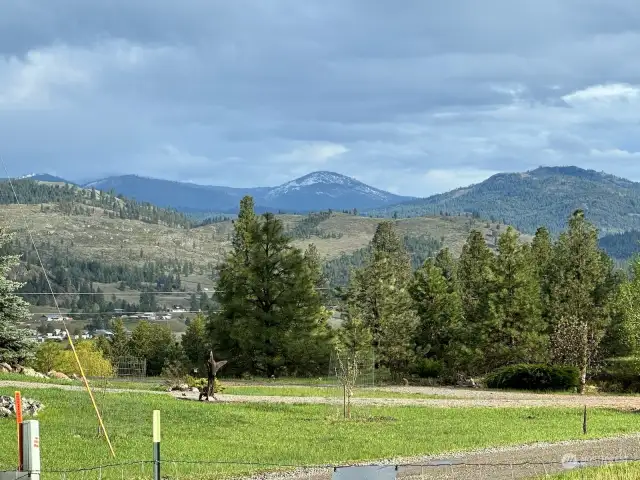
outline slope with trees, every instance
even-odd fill
[[[533,234],[538,227],[544,225],[554,234],[561,232],[566,226],[566,220],[574,210],[581,209],[587,212],[592,222],[604,233],[640,229],[640,184],[600,172],[573,167],[541,167],[532,171],[521,173],[499,173],[481,183],[424,199],[416,200],[368,211],[369,215],[408,217],[449,213],[467,212],[480,217],[513,225],[518,231]]]

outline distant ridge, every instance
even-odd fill
[[[640,229],[640,184],[632,181],[602,172],[571,166],[538,167],[531,171],[516,173],[499,173],[480,183],[423,199],[414,199],[394,205],[371,209],[367,213],[374,216],[390,216],[409,217],[445,213],[454,214],[466,212],[485,219],[500,221],[516,226],[521,232],[532,233],[540,226],[547,226],[552,232],[557,233],[565,228],[568,216],[576,209],[584,209],[588,217],[600,230],[602,234],[620,232],[633,229]]]
[[[353,178],[333,172],[318,171],[274,187],[240,188],[201,185],[190,183],[164,180],[134,175],[113,176],[84,184],[88,188],[94,188],[106,191],[112,190],[132,198],[165,207],[171,207],[184,212],[208,212],[235,213],[243,195],[253,195],[258,211],[270,211],[305,212],[331,209],[338,210],[360,210],[374,208],[404,201],[413,198],[396,195],[367,185]]]

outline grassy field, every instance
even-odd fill
[[[91,387],[97,390],[108,388],[131,390],[166,391],[166,387],[160,378],[156,381],[143,382],[102,379],[89,379],[89,383]],[[11,381],[32,383],[60,385],[66,385],[83,387],[84,385],[81,380],[71,380],[47,378],[43,378],[27,377],[23,375],[12,373],[0,373],[0,381]]]
[[[448,452],[492,446],[582,438],[580,409],[446,409],[413,407],[355,408],[353,421],[340,419],[340,408],[317,405],[246,404],[205,403],[181,401],[162,395],[127,394],[105,394],[96,396],[118,458],[110,460],[104,440],[98,437],[95,416],[85,393],[43,389],[22,392],[24,396],[40,400],[47,406],[40,415],[43,470],[71,469],[101,464],[150,460],[152,451],[151,428],[152,410],[159,409],[162,413],[162,449],[167,475],[193,479],[206,479],[235,474],[245,474],[275,469],[274,465],[299,465],[340,464],[357,461]],[[637,429],[634,414],[593,409],[589,437],[599,437],[632,432]],[[0,419],[0,464],[10,468],[15,463],[15,422],[10,419]],[[144,467],[148,478],[151,466],[131,465],[103,470],[101,478],[136,478]],[[207,461],[209,465],[181,463],[171,464],[169,460],[184,462]],[[66,478],[88,478],[81,475],[67,474]],[[12,394],[11,389],[3,388],[0,394]]]

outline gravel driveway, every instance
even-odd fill
[[[412,465],[398,467],[397,479],[410,480],[426,479],[479,480],[498,480],[536,478],[558,473],[582,466],[599,466],[604,464],[602,460],[617,461],[633,458],[640,458],[640,434],[604,439],[547,443],[488,449],[444,455],[394,459],[378,462],[377,465]],[[265,474],[251,477],[251,480],[330,480],[334,470],[307,468],[284,473]],[[576,461],[585,462],[580,464]]]
[[[375,389],[399,393],[414,394],[416,398],[367,398],[353,397],[351,402],[355,405],[382,406],[411,406],[454,407],[543,407],[547,406],[568,407],[586,406],[591,407],[606,407],[630,410],[640,409],[640,396],[588,395],[544,394],[494,391],[478,389],[472,389],[437,387],[386,387]],[[217,395],[218,401],[227,402],[258,403],[342,404],[342,396],[336,395],[329,389],[326,397],[318,397],[267,396],[249,395]],[[178,398],[187,399],[197,399],[199,394],[175,392],[171,393]],[[442,396],[443,398],[429,398],[433,396]],[[426,398],[420,398],[421,393]]]

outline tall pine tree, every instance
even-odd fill
[[[560,235],[555,247],[552,262],[553,267],[550,289],[550,317],[553,329],[552,342],[552,353],[556,363],[575,365],[581,371],[581,392],[584,392],[588,370],[597,358],[597,352],[609,321],[610,303],[613,294],[610,268],[598,246],[598,237],[596,228],[586,220],[582,210],[578,210],[570,217],[568,230]]]
[[[327,321],[330,313],[323,306],[321,296],[316,287],[319,274],[300,250],[291,246],[282,224],[274,215],[267,213],[256,223],[237,222],[233,238],[240,239],[227,259],[219,268],[219,279],[216,294],[221,312],[212,316],[209,325],[212,342],[224,357],[231,360],[230,367],[237,372],[248,372],[268,375],[316,373],[325,367],[327,358],[322,358],[322,354],[328,352],[328,336]]]
[[[511,226],[498,239],[498,253],[493,264],[493,278],[490,297],[490,310],[492,317],[487,333],[489,340],[485,354],[485,361],[488,368],[494,368],[513,363],[532,363],[546,360],[544,353],[547,349],[546,325],[541,315],[540,286],[534,264],[531,262],[530,247],[520,241],[518,232]]]
[[[435,265],[432,259],[426,261],[422,267],[415,271],[410,291],[419,319],[415,340],[418,354],[422,357],[435,359],[443,362],[449,372],[453,372],[462,363],[465,356],[462,302],[458,291],[452,288],[441,268]]]
[[[553,244],[549,230],[545,227],[540,227],[537,230],[531,244],[530,255],[530,260],[535,271],[540,289],[541,316],[548,325],[550,316],[550,287],[552,266],[551,264],[553,257]]]
[[[487,245],[481,232],[473,230],[470,234],[463,248],[458,264],[457,273],[464,314],[465,329],[467,336],[465,342],[468,352],[467,372],[472,374],[486,371],[486,366],[484,362],[484,353],[488,347],[490,340],[488,333],[490,325],[493,320],[492,316],[490,298],[493,281],[493,263],[495,259],[493,254]]]
[[[361,269],[354,272],[348,290],[348,304],[371,332],[377,367],[381,365],[390,368],[392,372],[398,373],[407,370],[413,359],[413,341],[417,320],[409,290],[412,272],[410,261],[402,241],[395,232],[392,222],[387,221],[379,223],[371,243],[371,251],[367,264]]]

